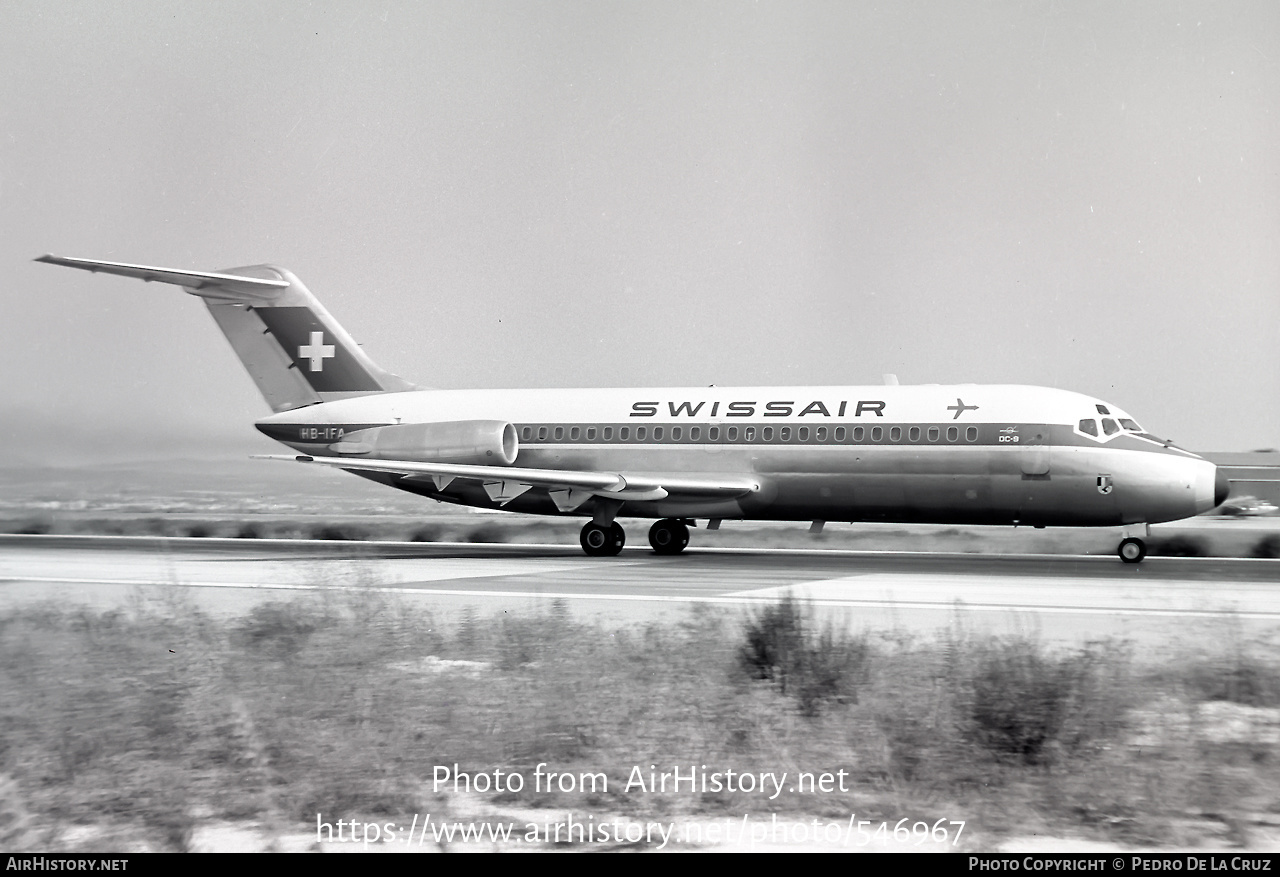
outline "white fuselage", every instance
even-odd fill
[[[761,489],[736,498],[674,494],[660,499],[625,502],[619,515],[658,518],[712,518],[1104,526],[1177,520],[1213,508],[1220,483],[1213,464],[1140,431],[1127,414],[1100,400],[1067,391],[1027,386],[908,386],[412,391],[354,397],[283,412],[257,421],[260,431],[305,454],[331,458],[347,436],[397,424],[507,423],[513,425],[518,447],[511,465],[528,469],[619,472],[625,475],[754,476]],[[442,488],[428,480],[364,471],[366,477],[441,500],[484,507],[498,505],[477,482],[460,479]],[[508,510],[545,514],[562,514],[545,490],[534,489],[504,504]],[[591,502],[573,512],[592,514]]]

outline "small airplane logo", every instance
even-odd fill
[[[322,372],[325,358],[332,358],[336,356],[336,350],[334,345],[324,345],[324,333],[320,331],[312,331],[310,335],[310,344],[299,347],[297,356],[301,359],[310,359],[310,372]]]
[[[953,419],[958,419],[965,410],[978,410],[979,406],[973,405],[967,405],[958,397],[956,406],[947,406],[947,410],[956,411],[955,415]]]

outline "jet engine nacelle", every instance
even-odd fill
[[[515,462],[518,446],[515,427],[510,422],[479,420],[446,422],[401,424],[373,428],[349,433],[341,441],[329,446],[335,453],[371,459],[490,465],[509,465]]]

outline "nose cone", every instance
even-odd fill
[[[1230,483],[1225,472],[1220,468],[1216,470],[1214,486],[1214,507],[1221,505],[1228,497],[1230,490]]]

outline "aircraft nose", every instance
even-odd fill
[[[1214,507],[1221,505],[1228,497],[1230,490],[1230,482],[1225,472],[1220,467],[1216,471],[1214,486]]]

